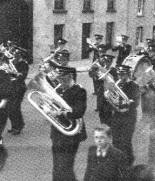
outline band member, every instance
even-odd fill
[[[16,54],[16,58],[14,62],[15,67],[19,73],[17,77],[15,77],[14,84],[15,93],[14,94],[9,100],[8,107],[8,112],[11,123],[11,129],[7,132],[14,134],[12,135],[16,135],[20,134],[25,125],[22,114],[21,109],[21,104],[23,100],[25,92],[26,92],[26,87],[25,80],[27,76],[29,68],[27,56],[27,52],[24,52],[19,50],[18,54],[17,52]]]
[[[50,60],[55,59],[53,60],[58,60],[59,63],[59,60],[61,64],[61,61],[58,59],[60,59],[59,55],[60,57],[60,53],[62,53],[61,56],[61,60],[63,57],[64,61],[66,58],[68,61],[69,57],[69,52],[65,47],[65,46],[68,41],[64,39],[58,39],[57,44],[57,46],[54,50],[52,45],[51,47],[50,54],[50,55],[42,61],[45,61],[43,62]],[[65,62],[67,62],[66,60]]]
[[[121,108],[127,108],[128,106],[128,111],[124,112],[118,112],[116,109],[113,116],[113,120],[111,124],[112,131],[113,137],[113,145],[117,148],[123,151],[127,156],[128,160],[128,164],[130,165],[133,163],[134,159],[132,144],[132,139],[135,128],[136,121],[137,117],[137,107],[139,104],[140,97],[140,93],[139,86],[134,82],[130,79],[130,75],[131,71],[130,72],[130,67],[125,65],[123,65],[118,68],[118,74],[120,81],[120,82],[118,85],[124,93],[125,93],[129,100],[129,105],[120,105]],[[121,104],[121,98],[120,100],[120,104]]]
[[[128,171],[128,176],[126,181],[154,181],[155,179],[155,166],[153,165],[140,164],[138,165],[132,166]]]
[[[64,50],[61,51],[56,53],[55,58],[56,62],[57,62],[62,66],[68,66],[69,61],[70,59],[69,60],[70,55],[69,51],[64,49]]]
[[[81,131],[77,134],[73,136],[69,136],[65,135],[58,131],[55,127],[51,126],[51,137],[53,145],[52,144],[53,160],[53,181],[72,181],[76,180],[75,175],[73,170],[74,162],[75,157],[79,146],[80,142],[85,140],[87,136],[84,121],[83,124]],[[72,108],[72,112],[66,112],[64,111],[56,112],[56,114],[59,118],[59,120],[63,122],[64,118],[65,117],[75,122],[76,119],[82,118],[86,110],[86,104],[87,100],[86,95],[86,90],[76,83],[76,72],[75,68],[68,67],[64,67],[59,69],[60,73],[60,75],[59,79],[62,85],[60,95],[61,93],[62,97],[66,102]]]
[[[102,79],[104,80],[100,80],[100,85],[99,90],[97,96],[97,106],[99,113],[100,122],[103,124],[103,123],[109,125],[107,126],[111,126],[111,123],[113,115],[113,108],[109,102],[107,100],[104,95],[105,89],[106,91],[106,85],[104,84],[107,84],[106,80]],[[107,71],[110,69],[109,74],[111,75],[115,82],[117,79],[117,72],[116,68],[112,67],[110,67],[113,61],[114,57],[114,56],[106,54],[104,54],[102,58],[103,62],[105,62]],[[104,65],[102,62],[100,63]]]
[[[10,80],[10,75],[6,73],[4,72],[6,71],[0,70],[0,145],[2,145],[2,137],[3,131],[4,131],[8,116],[8,100],[13,96],[14,92],[14,87],[11,81]]]
[[[125,35],[121,35],[122,39],[121,45],[120,43],[119,45],[112,48],[112,51],[118,51],[118,55],[116,63],[116,65],[120,66],[124,60],[130,53],[132,48],[131,45],[130,46],[127,42],[129,37]]]
[[[93,62],[97,60],[99,57],[99,48],[102,49],[102,52],[106,53],[107,49],[108,51],[108,46],[107,46],[102,43],[103,37],[103,35],[97,34],[95,34],[95,44],[93,45],[89,45],[89,50],[88,50],[89,52],[93,51],[94,52],[93,61]],[[94,78],[93,77],[94,92],[93,94],[96,95],[97,93],[98,87],[98,83],[96,79]]]
[[[153,66],[154,69],[155,67],[155,40],[151,39],[146,39],[147,43],[147,48],[146,52],[147,54],[150,58],[151,62]]]
[[[124,153],[120,150],[116,148],[112,145],[112,135],[111,128],[104,124],[103,123],[102,127],[99,127],[94,130],[94,139],[95,145],[89,147],[87,162],[87,166],[84,178],[84,181],[115,181],[113,180],[118,181],[123,180],[123,176],[124,178],[126,174],[127,163],[126,165],[126,157]]]

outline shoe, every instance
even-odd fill
[[[21,133],[22,129],[15,129],[13,128],[7,131],[9,132],[7,133],[11,133],[13,135],[19,135]]]
[[[13,131],[13,129],[9,129],[8,132],[8,133],[12,133]]]
[[[11,133],[13,135],[19,135],[21,133],[22,129],[19,130],[13,129]]]
[[[24,123],[23,126],[20,127],[20,129],[17,129],[13,128],[8,130],[8,133],[10,133],[14,135],[21,134],[19,133],[24,129],[25,125]],[[18,134],[16,134],[16,133],[17,133]]]

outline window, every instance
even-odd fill
[[[143,42],[143,27],[137,27],[136,32],[136,40],[135,45],[137,45]]]
[[[60,10],[64,9],[64,0],[55,0],[54,9],[56,10]]]
[[[155,26],[153,26],[153,31],[152,35],[153,33],[152,37],[155,41]]]
[[[66,13],[67,11],[65,9],[65,0],[55,0],[54,3],[54,8],[53,13]]]
[[[113,43],[113,39],[114,27],[114,22],[107,22],[106,27],[106,46],[107,44],[110,48],[111,47]]]
[[[115,8],[115,0],[107,0],[107,12],[115,12],[116,11]]]
[[[60,24],[58,25],[54,25],[54,43],[56,47],[57,45],[58,38],[59,39],[63,37],[63,34],[64,24]]]
[[[84,0],[83,3],[83,10],[82,11],[83,13],[88,12],[94,12],[92,9],[92,0]]]
[[[155,16],[155,0],[154,1],[154,9],[153,13]]]
[[[144,1],[146,0],[138,0],[138,9],[137,16],[143,16],[144,14]]]
[[[90,37],[91,27],[91,23],[83,23],[82,26],[82,59],[90,58],[89,57],[88,46],[89,48],[87,41],[86,43],[86,39]]]

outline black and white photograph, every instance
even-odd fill
[[[155,181],[155,0],[0,0],[0,181]]]

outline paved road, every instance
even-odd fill
[[[23,132],[20,136],[12,136],[7,133],[7,129],[10,128],[10,123],[8,120],[8,124],[4,134],[4,139],[5,145],[8,151],[8,157],[5,163],[4,167],[0,173],[0,180],[3,181],[52,181],[52,161],[51,146],[52,144],[49,137],[50,135],[50,126],[49,122],[45,121],[44,117],[43,117],[29,104],[25,94],[25,98],[22,105],[22,109],[26,125],[26,126]],[[87,150],[89,145],[93,144],[92,132],[94,127],[96,127],[99,123],[98,114],[94,111],[96,102],[96,97],[92,95],[92,81],[85,72],[78,75],[78,81],[87,89],[88,95],[88,107],[85,116],[86,125],[88,132],[88,140],[82,143],[78,152],[75,162],[75,170],[78,180],[82,181],[86,165]],[[148,158],[148,153],[149,135],[150,133],[149,128],[149,124],[144,121],[138,121],[137,124],[137,128],[133,139],[134,147],[136,158],[135,164],[140,163],[146,163]],[[139,120],[141,116],[139,112]]]

